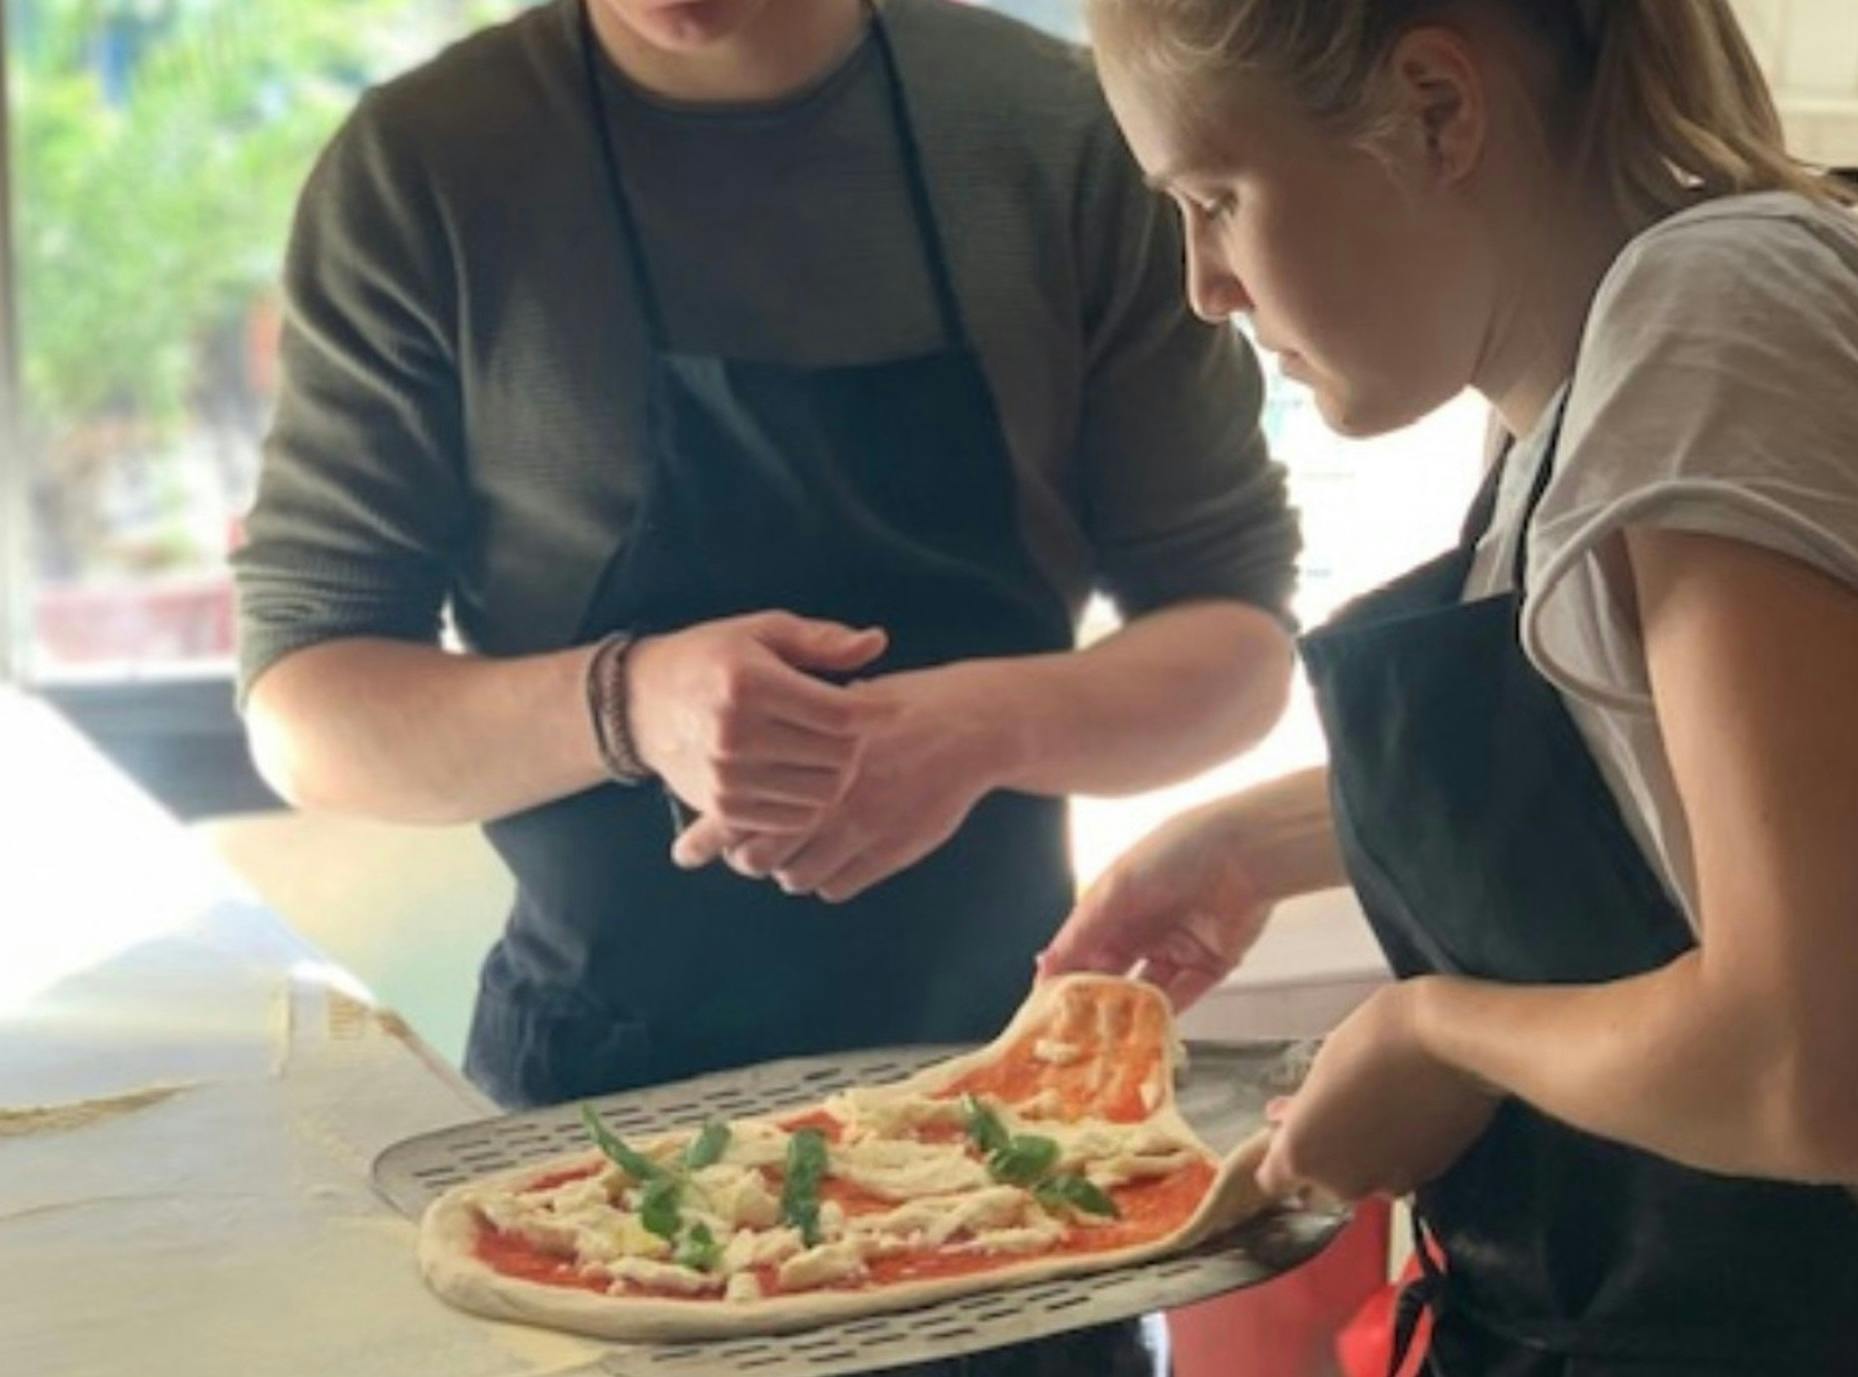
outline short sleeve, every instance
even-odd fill
[[[1649,677],[1617,563],[1602,557],[1612,538],[1628,528],[1672,529],[1715,535],[1769,548],[1858,587],[1858,221],[1795,197],[1766,196],[1669,222],[1629,245],[1596,298],[1572,388],[1556,468],[1529,535],[1532,574],[1524,625],[1524,642],[1533,660],[1565,691],[1617,708],[1650,711]]]
[[[1251,603],[1288,622],[1299,542],[1282,469],[1271,461],[1260,425],[1263,384],[1256,357],[1236,330],[1199,321],[1186,306],[1180,230],[1173,211],[1145,186],[1121,136],[1105,114],[1080,202],[1078,236],[1091,276],[1085,303],[1088,352],[1081,425],[1086,530],[1096,547],[1099,581],[1126,616],[1195,598],[1231,598]]]
[[[365,100],[321,158],[302,192],[284,270],[280,397],[243,543],[233,560],[239,598],[241,691],[286,653],[332,638],[358,636],[434,641],[467,523],[454,326],[455,303],[445,228],[422,165],[397,144],[392,125],[374,100]]]

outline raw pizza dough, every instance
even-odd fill
[[[1174,1079],[1183,1057],[1165,996],[1150,985],[1082,974],[1041,984],[994,1043],[886,1086],[853,1090],[779,1115],[732,1122],[729,1150],[707,1178],[706,1219],[737,1227],[722,1250],[755,1285],[675,1265],[638,1225],[639,1182],[592,1147],[449,1189],[429,1206],[421,1225],[420,1259],[425,1278],[444,1300],[477,1314],[621,1340],[654,1341],[780,1333],[1039,1280],[1124,1266],[1188,1248],[1259,1213],[1270,1204],[1254,1181],[1269,1129],[1220,1160],[1197,1136],[1175,1106]],[[1062,1166],[1103,1186],[1123,1215],[1111,1222],[991,1179],[984,1155],[952,1124],[967,1121],[971,1093],[1013,1131],[1062,1140]],[[822,1214],[827,1237],[811,1249],[771,1214],[788,1127],[836,1126],[828,1175],[856,1206]],[[668,1166],[698,1133],[695,1127],[631,1145]],[[1173,1203],[1146,1227],[1130,1213],[1165,1198]],[[953,1275],[901,1275],[950,1266],[968,1269]]]

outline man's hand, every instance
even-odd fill
[[[627,705],[634,742],[641,759],[690,807],[725,826],[790,838],[808,834],[845,791],[861,738],[883,715],[882,704],[816,677],[816,672],[851,672],[871,662],[885,650],[885,634],[775,611],[699,624],[683,631],[640,639],[628,658]]]
[[[831,902],[844,902],[923,859],[951,837],[978,801],[996,785],[1005,761],[975,674],[967,666],[957,665],[867,680],[848,689],[867,715],[846,790],[810,831],[800,834],[731,826],[728,820],[706,814],[679,838],[672,853],[677,864],[694,869],[721,857],[740,874],[752,878],[772,877],[790,894],[815,894]]]

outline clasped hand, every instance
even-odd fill
[[[948,840],[995,782],[998,760],[979,730],[982,706],[971,700],[960,665],[835,685],[819,675],[853,673],[875,661],[887,645],[884,633],[772,612],[714,622],[641,643],[634,651],[630,681],[633,729],[641,756],[699,817],[674,843],[672,858],[685,869],[721,861],[746,877],[771,880],[790,893],[844,902],[918,862]]]

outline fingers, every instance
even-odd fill
[[[774,764],[753,760],[723,761],[718,767],[710,809],[724,824],[737,829],[778,828],[783,822],[772,814],[786,814],[792,826],[802,825],[838,800],[847,776],[842,769]]]
[[[742,839],[725,850],[725,858],[731,869],[747,878],[766,879],[788,865],[813,837],[811,833],[789,835],[781,834],[759,834]]]
[[[799,623],[782,613],[641,639],[630,660],[626,705],[638,753],[684,800],[732,825],[791,829],[800,819],[778,805],[808,804],[818,808],[833,800],[871,727],[892,710],[882,699],[829,684],[794,666],[753,634],[753,625]],[[881,636],[866,636],[860,654],[881,643]]]
[[[810,826],[841,796],[857,757],[859,742],[853,737],[826,734],[766,716],[780,705],[767,702],[754,716],[730,716],[718,723],[712,748],[698,767],[695,803],[727,826],[739,830],[794,833]],[[843,693],[824,685],[812,685],[830,693]]]
[[[674,842],[671,854],[674,863],[683,869],[694,870],[721,860],[733,871],[745,878],[760,880],[768,878],[776,868],[806,845],[811,834],[774,834],[744,831],[732,828],[712,816],[706,815],[686,829]]]
[[[1293,1160],[1290,1135],[1280,1129],[1273,1136],[1263,1160],[1255,1173],[1259,1188],[1272,1199],[1284,1199],[1299,1193],[1308,1183]]]
[[[1145,911],[1131,901],[1114,868],[1090,887],[1039,958],[1038,972],[1041,979],[1073,972],[1124,974],[1135,964],[1147,939]]]
[[[857,732],[839,733],[801,725],[776,715],[784,705],[772,700],[752,714],[724,720],[717,729],[713,752],[717,764],[757,764],[789,769],[823,771],[841,775],[857,753]],[[819,685],[832,693],[843,692]],[[814,797],[810,792],[800,796]]]
[[[1190,965],[1179,965],[1165,957],[1152,957],[1143,963],[1138,976],[1161,989],[1177,1013],[1185,1011],[1221,982],[1226,972],[1222,970]]]
[[[816,891],[819,897],[831,903],[847,902],[913,865],[937,845],[943,838],[926,837],[913,839],[901,845],[881,849],[868,847],[857,853],[846,865],[823,881]]]
[[[830,683],[783,662],[777,661],[745,676],[741,696],[744,704],[753,702],[759,718],[830,739],[854,740],[890,711],[888,705],[874,697],[853,692],[850,688]]]
[[[729,844],[732,834],[726,826],[713,816],[705,815],[685,829],[674,841],[671,854],[674,864],[684,869],[697,869],[710,864],[721,856]]]
[[[774,879],[789,894],[815,893],[826,880],[836,875],[853,861],[866,841],[861,830],[842,825],[809,839],[800,850],[773,872]]]
[[[789,664],[801,669],[829,672],[849,672],[864,667],[882,655],[888,643],[887,634],[880,628],[857,629],[835,622],[804,618],[783,612],[773,612],[757,618],[754,633],[756,637]]]

